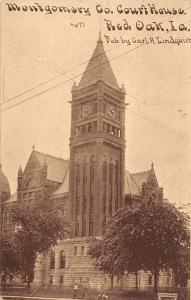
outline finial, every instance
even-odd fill
[[[35,151],[35,147],[34,143],[32,147],[33,151]]]
[[[154,163],[152,161],[151,166],[152,171],[154,168]]]
[[[124,94],[126,94],[125,88],[123,83],[121,87],[121,92]]]
[[[102,31],[99,31],[99,35],[98,42],[101,43],[102,43],[101,32]]]
[[[22,170],[21,164],[19,168],[18,174],[22,174],[23,171]]]
[[[76,81],[73,82],[72,91],[76,90],[77,87],[76,82]]]

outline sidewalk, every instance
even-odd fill
[[[30,297],[24,296],[17,296],[13,295],[13,296],[8,295],[10,296],[4,295],[0,295],[0,300],[19,299],[29,299],[44,300],[73,300],[74,298],[61,298],[45,297],[29,296]],[[76,298],[74,299],[77,300],[81,300],[80,298]]]

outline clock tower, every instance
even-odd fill
[[[99,38],[97,45],[78,86],[74,83],[72,90],[71,115],[70,159],[70,205],[72,229],[72,237],[102,236],[105,225],[108,220],[120,207],[124,205],[124,183],[125,161],[125,92],[124,87],[119,87],[109,61],[106,55],[101,38]]]

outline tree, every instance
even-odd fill
[[[16,249],[14,245],[13,240],[11,236],[2,236],[0,239],[0,269],[2,274],[3,272],[3,284],[6,289],[7,278],[8,274],[10,276],[15,273],[19,271],[20,268],[19,259],[17,255]]]
[[[189,248],[188,216],[178,210],[173,206],[169,204],[161,205],[156,205],[153,203],[144,203],[139,208],[132,210],[125,208],[119,210],[107,224],[106,231],[102,241],[100,253],[97,258],[100,267],[109,273],[111,272],[118,275],[123,274],[125,270],[137,274],[139,270],[151,271],[154,276],[154,289],[157,293],[157,283],[160,270],[167,271],[171,268],[179,269],[184,268],[184,257],[183,253]],[[106,269],[109,265],[111,266],[109,270]],[[96,257],[93,252],[92,251],[92,256]]]
[[[89,254],[96,259],[96,265],[102,270],[110,276],[111,280],[111,285],[113,285],[113,278],[116,276],[121,276],[126,272],[130,273],[134,273],[136,276],[136,287],[138,287],[138,273],[140,265],[140,261],[139,257],[132,257],[131,252],[125,249],[125,244],[129,243],[129,250],[131,246],[131,240],[128,243],[127,236],[129,240],[130,235],[123,236],[123,229],[126,224],[126,220],[130,220],[131,216],[133,215],[133,211],[129,209],[124,210],[119,210],[115,216],[107,223],[106,231],[102,239],[96,240],[98,239],[92,239],[89,250]]]
[[[63,239],[68,231],[68,227],[62,216],[58,214],[58,212],[53,203],[48,197],[44,197],[44,198],[33,201],[30,205],[28,205],[22,201],[17,204],[13,209],[13,220],[17,225],[17,229],[14,236],[14,242],[17,248],[21,263],[21,267],[22,271],[26,276],[27,280],[27,285],[28,291],[33,277],[33,272],[36,258],[38,254],[46,252],[52,247],[57,244],[58,239]]]

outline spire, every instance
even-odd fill
[[[83,88],[95,84],[99,81],[102,81],[107,85],[117,90],[120,90],[116,79],[114,74],[107,56],[103,47],[103,43],[101,37],[101,32],[100,32],[96,47],[91,58],[90,59],[85,71],[82,77],[78,86],[78,88]]]
[[[99,37],[97,43],[103,43],[101,35],[101,29],[99,32]]]
[[[32,150],[33,151],[35,151],[35,145],[33,143]]]
[[[154,163],[152,161],[151,166],[151,170],[154,170]]]
[[[21,165],[20,166],[18,172],[18,178],[22,178],[23,174],[23,171]]]

